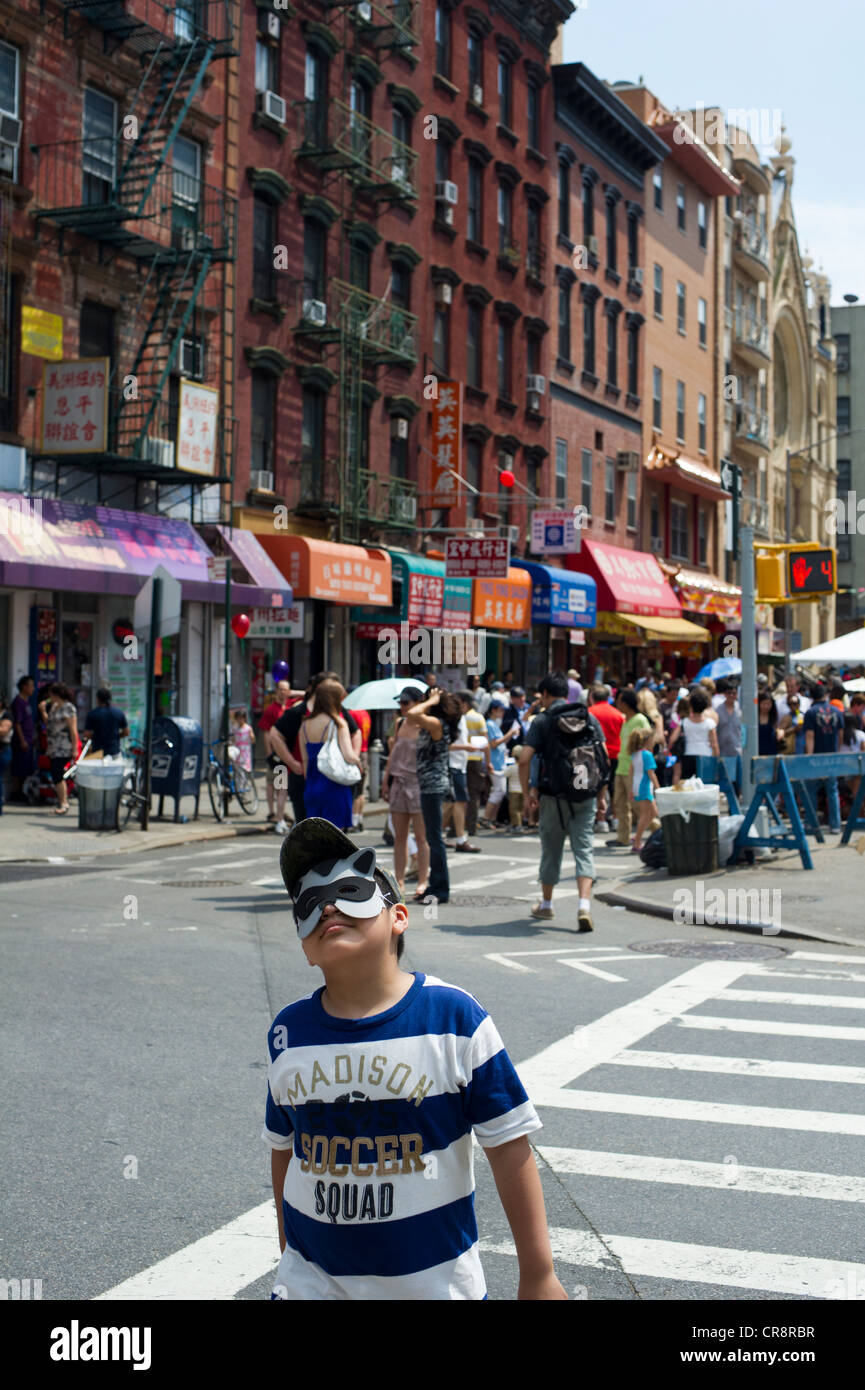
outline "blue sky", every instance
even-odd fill
[[[766,129],[771,128],[773,111],[781,111],[795,160],[793,198],[800,245],[831,278],[833,306],[849,291],[865,300],[865,178],[862,167],[857,102],[863,86],[862,55],[865,48],[865,5],[853,0],[726,0],[719,6],[697,7],[675,0],[577,0],[582,4],[564,30],[564,60],[585,62],[602,80],[642,80],[669,108],[698,105],[765,109]]]

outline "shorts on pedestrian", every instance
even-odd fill
[[[451,767],[450,771],[453,793],[453,801],[460,803],[466,803],[468,799],[467,779],[466,772],[456,768]]]
[[[574,859],[576,877],[595,877],[593,850],[594,828],[596,813],[596,797],[590,797],[581,802],[568,802],[566,798],[540,795],[539,829],[541,841],[540,882],[545,885],[554,885],[559,882],[565,838],[569,837]]]
[[[59,757],[52,757],[50,760],[50,769],[51,779],[54,784],[58,784],[62,780],[64,770],[72,758],[72,754]]]
[[[421,810],[420,790],[417,782],[397,777],[389,780],[389,791],[388,802],[391,813],[420,814]]]
[[[507,787],[507,774],[504,770],[499,772],[494,770],[491,775],[492,777],[492,788],[489,797],[489,804],[494,805],[499,805],[504,798]]]

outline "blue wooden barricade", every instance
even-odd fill
[[[865,829],[865,822],[860,815],[865,794],[865,754],[845,753],[756,757],[752,759],[752,775],[755,791],[744,821],[734,842],[733,863],[737,861],[742,849],[761,846],[798,849],[805,869],[814,869],[805,831],[815,834],[819,844],[825,841],[818,822],[816,806],[807,783],[833,777],[860,777],[860,784],[840,843],[847,844],[854,829]],[[749,832],[760,808],[764,804],[777,829],[766,836],[750,836]],[[790,832],[786,830],[775,803],[778,796],[783,796],[790,821]],[[804,821],[799,809],[798,798],[802,802]]]
[[[706,784],[717,784],[727,797],[730,814],[735,815],[741,814],[740,805],[734,783],[741,784],[741,757],[731,757],[697,756],[696,761],[696,775]]]

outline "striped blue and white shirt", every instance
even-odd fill
[[[278,1269],[274,1297],[292,1300],[350,1299],[373,1300],[483,1299],[486,1293],[474,1209],[473,1131],[482,1147],[497,1147],[542,1127],[491,1018],[473,996],[436,978],[416,973],[412,987],[394,1007],[376,1016],[353,1021],[330,1016],[321,1005],[322,988],[282,1010],[269,1029],[268,1097],[262,1138],[276,1149],[292,1151],[282,1196],[286,1246]]]

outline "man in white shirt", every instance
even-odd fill
[[[791,695],[799,695],[799,711],[804,714],[811,706],[812,702],[808,696],[800,693],[800,683],[798,677],[792,673],[786,676],[785,680],[786,692],[775,696],[777,715],[779,720],[791,712],[787,698]]]
[[[479,750],[470,743],[466,714],[472,707],[471,691],[457,692],[463,712],[459,721],[456,740],[449,745],[448,760],[454,800],[443,804],[443,826],[447,828],[451,818],[456,839],[456,851],[466,853],[481,852],[480,847],[470,843],[466,830],[466,814],[469,797],[467,783],[467,770],[469,754],[477,755]]]

